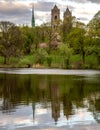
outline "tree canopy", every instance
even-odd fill
[[[21,32],[18,27],[13,24],[14,23],[3,21],[5,22],[0,22],[0,31],[1,29],[0,36],[0,55],[4,57],[5,58],[4,62],[5,64],[7,63],[7,59],[8,59],[12,56],[20,56],[21,51],[22,47],[22,42],[23,44],[22,39],[22,37]]]

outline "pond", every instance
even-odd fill
[[[43,128],[43,129],[54,128],[60,128],[67,127],[71,128],[75,126],[76,125],[99,125],[100,121],[100,71],[88,70],[63,70],[36,69],[0,69],[0,130],[15,130],[15,129],[31,127],[34,129]]]

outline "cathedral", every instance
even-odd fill
[[[60,10],[57,6],[56,4],[53,8],[52,10],[51,8],[51,24],[52,28],[56,30],[59,25],[60,25],[60,20],[61,22],[60,17]],[[64,13],[63,16],[63,24],[68,26],[69,25],[67,24],[71,24],[69,26],[72,26],[71,25],[72,14],[68,7],[67,8]],[[32,27],[36,26],[35,25],[34,11],[34,5],[32,8]]]
[[[59,27],[60,21],[60,9],[57,9],[59,8],[55,5],[53,9],[51,11],[51,25],[53,29],[57,29],[58,25]],[[71,27],[72,25],[72,21],[71,23],[72,18],[72,14],[68,7],[67,8],[64,13],[63,16],[63,23],[64,27],[68,26],[70,27],[67,27],[67,29]]]

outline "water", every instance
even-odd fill
[[[31,126],[34,128],[32,129],[39,128],[51,128],[68,127],[72,128],[76,125],[95,125],[100,123],[100,71],[84,70],[49,70],[45,69],[43,70],[37,69],[39,70],[31,69],[0,69],[0,130],[13,130],[17,128],[19,128]]]

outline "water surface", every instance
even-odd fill
[[[84,70],[79,70],[81,71],[75,70],[49,70],[47,75],[47,69],[37,69],[39,70],[33,69],[0,69],[0,130],[13,130],[16,128],[32,126],[34,128],[32,129],[39,128],[48,128],[69,127],[71,128],[75,126],[73,125],[95,125],[100,123],[100,71],[88,70],[90,71]]]

